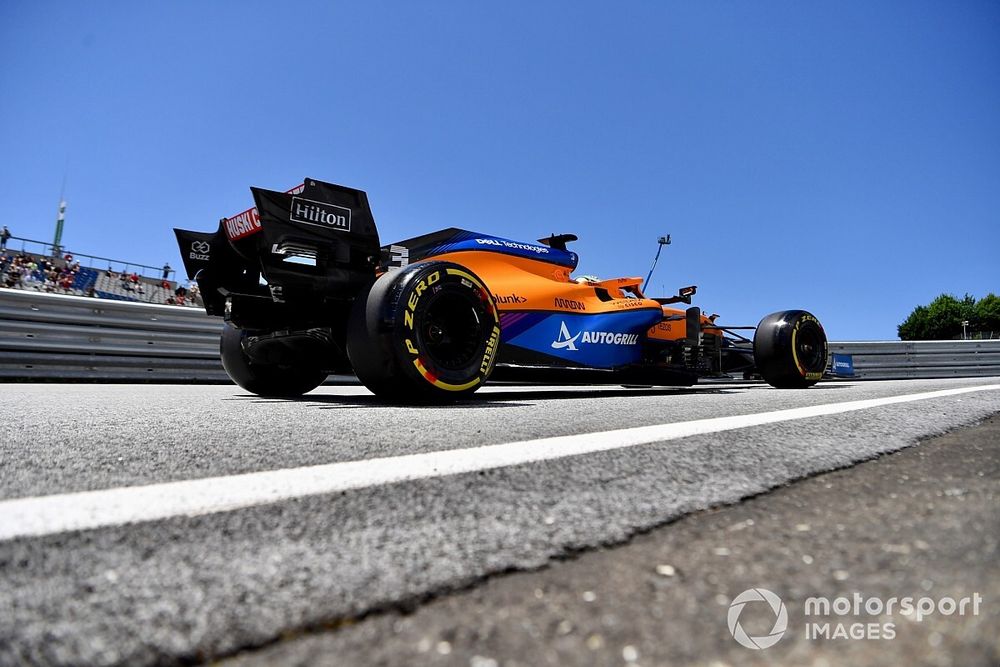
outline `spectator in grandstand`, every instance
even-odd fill
[[[4,225],[0,234],[0,251],[5,251],[8,240],[10,239],[12,235],[10,231],[6,225]]]
[[[42,287],[47,292],[54,292],[60,279],[59,272],[53,268],[45,273],[45,281]]]
[[[21,285],[26,287],[30,283],[34,283],[40,281],[44,281],[44,274],[38,272],[38,264],[30,257],[26,257],[22,264],[21,279]]]
[[[22,281],[22,275],[23,269],[16,259],[8,268],[3,286],[10,288],[15,288],[20,286]]]
[[[141,283],[137,285],[136,290],[139,295],[145,295],[145,291],[143,286]]]
[[[59,273],[59,286],[64,292],[68,292],[72,291],[73,283],[79,270],[79,265],[78,262],[71,265],[66,265]]]
[[[178,286],[174,292],[177,305],[184,305],[187,296],[188,290],[182,286]]]
[[[172,269],[169,265],[169,263],[165,263],[162,269],[162,280],[167,281],[170,273]]]

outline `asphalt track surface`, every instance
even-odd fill
[[[853,464],[1000,413],[1000,379],[985,379],[823,384],[806,391],[780,391],[761,385],[707,385],[688,390],[493,387],[467,403],[444,408],[381,405],[359,387],[323,387],[300,401],[262,400],[229,386],[83,385],[3,385],[0,397],[0,664],[157,664],[211,659],[275,642],[288,633],[333,625],[374,611],[419,605],[429,597],[472,585],[493,573],[536,568],[561,555],[625,540],[635,533],[697,510],[746,498],[802,477]],[[150,488],[162,499],[147,517]]]
[[[220,662],[220,667],[308,667],[314,665],[426,665],[430,667],[586,667],[597,665],[694,667],[924,665],[931,667],[995,667],[1000,664],[1000,517],[1000,415],[981,423],[851,467],[810,477],[735,504],[697,512],[638,535],[622,545],[584,551],[533,571],[508,573],[403,612],[392,610],[332,628],[303,633]],[[775,645],[756,651],[738,643],[728,630],[729,605],[744,591],[759,588],[774,592],[785,606],[788,624]],[[850,609],[819,617],[806,615],[806,600],[813,596],[854,598],[880,601],[912,595],[922,612]],[[775,622],[775,612],[765,602],[752,602],[740,611],[739,624],[748,634],[768,636]],[[964,613],[929,611],[933,600],[965,600]],[[812,623],[851,630],[851,640],[815,630]]]

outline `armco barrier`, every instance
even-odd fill
[[[1000,376],[1000,340],[953,340],[947,341],[885,342],[830,342],[830,353],[852,354],[854,369],[857,379],[890,379]]]
[[[205,316],[203,310],[5,289],[0,289],[0,379],[160,381],[171,382],[196,381],[229,381],[220,363],[218,349],[222,319]]]
[[[0,289],[0,379],[229,382],[217,355],[222,319],[206,316],[202,310],[16,290]],[[926,378],[1000,376],[1000,340],[971,341],[877,342],[830,342],[830,353],[852,354],[857,379]],[[328,382],[341,383],[352,379],[333,375]]]

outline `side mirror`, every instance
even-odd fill
[[[697,291],[697,286],[688,286],[679,289],[677,296],[666,298],[660,298],[654,299],[662,305],[666,305],[676,303],[680,303],[691,304],[691,298]]]

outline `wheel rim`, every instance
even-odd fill
[[[796,356],[804,369],[808,372],[816,372],[824,370],[826,365],[824,338],[816,326],[803,326],[796,336],[795,348]]]
[[[451,370],[460,370],[479,360],[481,356],[483,325],[483,313],[481,301],[467,291],[445,289],[432,296],[418,328],[418,343],[431,362],[440,369]]]

